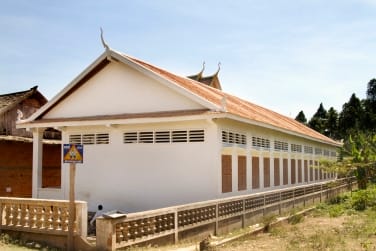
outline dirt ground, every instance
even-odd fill
[[[376,250],[376,226],[369,226],[365,223],[363,218],[358,215],[343,216],[332,218],[320,216],[316,216],[308,215],[302,219],[302,223],[292,224],[285,222],[277,226],[271,227],[268,233],[261,233],[254,236],[243,237],[242,239],[216,248],[215,250],[220,251],[269,250],[275,250],[282,251],[287,250],[291,251],[296,250],[302,251],[309,250],[350,250],[354,251],[361,250]]]

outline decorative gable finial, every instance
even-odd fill
[[[101,41],[103,45],[107,52],[108,49],[109,51],[109,47],[104,40],[103,35],[103,31],[102,27],[100,27],[101,35]]]
[[[219,72],[221,68],[221,62],[218,62],[218,69],[216,73],[213,75],[218,75]]]

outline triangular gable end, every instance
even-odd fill
[[[47,104],[43,107],[26,122],[42,119],[59,118],[70,118],[94,116],[118,114],[131,114],[147,112],[178,111],[204,109],[218,109],[215,105],[154,73],[130,60],[118,53],[111,50],[104,53]]]
[[[61,102],[55,106],[42,117],[45,119],[70,118],[126,114],[133,114],[176,111],[197,110],[204,109],[205,107],[180,94],[151,78],[122,63],[115,62],[111,62],[84,83]]]

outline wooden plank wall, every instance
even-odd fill
[[[5,140],[0,142],[0,196],[23,197],[31,197],[32,193],[32,143],[28,142],[12,141]],[[42,178],[43,176],[42,185],[44,187],[60,187],[61,183],[61,144],[44,144],[43,149],[43,167]],[[7,188],[11,188],[11,191],[7,190]]]

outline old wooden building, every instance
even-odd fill
[[[4,94],[0,95],[0,178],[0,196],[31,197],[32,193],[32,132],[25,129],[16,129],[16,121],[26,119],[34,113],[42,106],[47,103],[47,99],[37,90],[37,86],[28,90],[19,92]],[[60,187],[61,181],[61,170],[60,159],[61,145],[60,143],[61,133],[55,130],[50,128],[45,131],[45,136],[43,142],[45,146],[43,164],[44,168],[43,177],[43,187]]]

